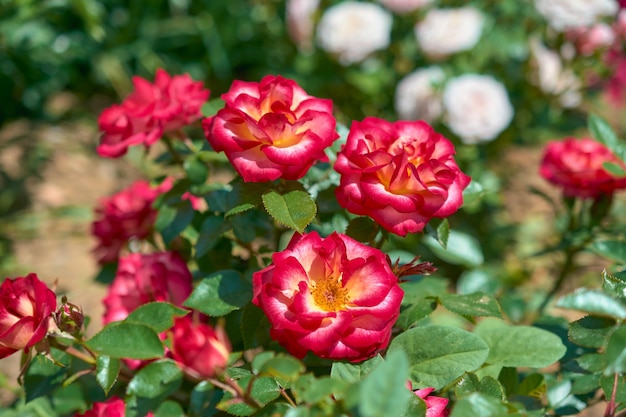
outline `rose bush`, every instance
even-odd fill
[[[550,142],[545,148],[540,167],[540,173],[543,178],[563,189],[563,194],[568,197],[597,198],[604,194],[611,194],[620,189],[626,188],[626,177],[619,178],[607,171],[604,166],[606,162],[620,165],[626,169],[626,164],[618,159],[606,146],[589,138],[576,139],[571,136],[562,140]]]
[[[463,189],[469,184],[470,178],[461,171],[454,160],[453,144],[422,121],[411,122],[401,121],[393,123],[370,116],[361,122],[353,122],[345,145],[339,153],[334,167],[341,175],[341,180],[336,192],[338,203],[352,213],[369,216],[386,229],[401,236],[421,231],[429,220],[436,217],[443,218],[452,214],[461,206]]]
[[[253,275],[253,303],[262,308],[271,323],[270,335],[295,356],[302,358],[309,351],[323,358],[361,361],[371,357],[386,347],[390,339],[392,327],[398,316],[403,293],[383,253],[360,243],[347,236],[335,233],[323,239],[316,232],[303,235],[295,235],[285,250],[272,256],[272,264]]]
[[[245,181],[250,182],[272,181],[280,178],[294,180],[301,178],[315,162],[328,160],[323,150],[331,144],[337,137],[331,101],[310,96],[293,81],[279,76],[266,76],[259,83],[235,81],[228,92],[222,96],[226,106],[213,117],[203,121],[206,137],[214,150],[225,152],[230,162]]]
[[[161,138],[163,134],[175,131],[201,118],[200,108],[209,97],[209,90],[204,89],[202,82],[194,82],[188,74],[172,76],[160,68],[156,73],[154,84],[141,77],[133,77],[134,91],[119,105],[113,105],[102,112],[98,120],[99,128],[103,133],[97,149],[100,156],[113,158],[123,156],[127,151],[128,147],[142,144],[148,148]]]
[[[184,371],[193,378],[200,380],[212,378],[224,371],[228,362],[231,346],[224,329],[220,327],[214,328],[207,324],[200,321],[199,316],[187,315],[181,318],[176,319],[170,332],[172,339],[171,355]]]
[[[33,273],[23,277],[18,277],[14,279],[6,278],[0,286],[0,359],[22,350],[27,350],[43,339],[47,334],[51,316],[56,308],[56,294]]]

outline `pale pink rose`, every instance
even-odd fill
[[[434,0],[378,0],[383,6],[396,13],[401,14],[409,13],[429,5],[433,3]]]
[[[336,122],[332,114],[332,101],[309,96],[295,81],[271,75],[265,77],[259,82],[234,81],[229,91],[221,96],[226,105],[214,117],[203,121],[203,125],[207,139],[216,152],[223,151],[235,169],[246,182],[264,182],[279,179],[295,180],[304,176],[312,165],[319,161],[328,161],[324,151],[338,136],[335,130]]]
[[[395,109],[401,119],[408,120],[423,120],[430,123],[438,119],[442,114],[443,110],[440,85],[445,79],[445,73],[439,66],[433,66],[414,71],[403,78],[396,86],[395,101]]]
[[[602,49],[606,49],[614,43],[616,36],[613,28],[609,24],[603,23],[597,23],[589,27],[579,27],[566,31],[566,38],[574,44],[580,54],[587,56],[591,55]]]
[[[618,3],[614,0],[535,0],[535,6],[540,14],[544,16],[550,26],[559,32],[563,32],[569,29],[584,26],[589,26],[595,23],[605,16],[612,16],[616,14],[618,10]]]
[[[430,9],[424,19],[415,25],[415,33],[419,46],[425,54],[434,59],[440,59],[454,53],[472,49],[478,42],[481,36],[484,18],[480,11],[470,6],[453,9]]]
[[[323,239],[315,232],[303,235],[296,234],[284,251],[273,254],[272,263],[264,269],[253,274],[253,303],[264,311],[271,324],[270,335],[296,357],[303,358],[309,351],[322,358],[359,362],[369,358],[388,346],[392,328],[399,314],[403,292],[384,255],[380,250],[364,245],[345,235],[334,233]]]
[[[340,184],[335,191],[339,204],[351,213],[369,216],[390,232],[403,236],[413,232],[420,232],[432,218],[445,218],[457,211],[463,203],[462,191],[470,183],[470,178],[459,169],[454,158],[455,150],[453,144],[422,121],[400,121],[393,123],[369,116],[361,122],[353,122],[345,145],[339,153],[334,167],[341,175]]]
[[[319,6],[320,0],[287,0],[286,5],[286,17],[288,34],[293,42],[297,45],[300,50],[308,52],[312,50],[313,46],[314,22],[314,15]]]

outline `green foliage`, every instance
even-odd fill
[[[113,322],[105,327],[86,342],[87,347],[99,354],[108,356],[112,358],[147,359],[151,359],[158,358],[163,356],[163,345],[155,331],[147,325],[130,322]]]
[[[187,307],[193,308],[209,315],[216,316],[223,316],[235,310],[242,308],[250,302],[252,295],[252,287],[250,281],[241,276],[238,272],[225,270],[212,274],[204,278],[200,281],[184,304]]]

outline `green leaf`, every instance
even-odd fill
[[[260,375],[266,375],[273,376],[278,381],[281,386],[285,387],[288,383],[296,380],[300,374],[302,374],[305,370],[303,363],[291,356],[283,354],[278,354],[278,355],[268,360],[260,367],[259,372]]]
[[[447,246],[445,250],[438,241],[431,236],[424,235],[423,243],[441,259],[450,263],[464,265],[471,268],[482,265],[484,261],[484,257],[480,243],[476,238],[465,233],[455,230],[450,230]]]
[[[604,347],[610,333],[613,329],[615,325],[615,320],[608,318],[591,316],[587,316],[569,324],[568,336],[571,341],[577,345],[592,348],[597,348]]]
[[[600,386],[602,389],[607,400],[611,398],[613,392],[614,380],[614,374],[609,376],[604,376],[600,378]],[[617,387],[615,398],[615,402],[618,404],[622,403],[626,403],[626,379],[623,377],[619,377]]]
[[[120,360],[116,358],[112,358],[105,355],[98,355],[96,362],[96,378],[99,385],[103,388],[105,395],[107,395],[117,380],[120,369]]]
[[[468,186],[463,190],[463,206],[467,206],[480,199],[486,193],[483,187],[478,181],[472,180]]]
[[[462,316],[477,317],[482,317],[489,316],[501,318],[502,316],[500,307],[497,301],[493,297],[481,292],[465,295],[451,294],[446,294],[440,297],[441,304],[449,310]]]
[[[176,206],[174,216],[168,223],[162,222],[164,223],[159,230],[165,244],[168,245],[191,223],[195,214],[195,211],[189,201],[185,201]],[[160,210],[164,210],[164,206],[158,210]],[[168,213],[168,220],[170,216]]]
[[[317,210],[317,206],[308,193],[298,190],[290,191],[282,195],[275,190],[271,190],[263,194],[262,199],[264,205],[268,213],[278,222],[292,229],[302,233],[308,224],[312,221],[316,214]]]
[[[154,417],[180,417],[185,415],[184,411],[180,404],[176,402],[171,400],[167,400],[162,403],[154,413]]]
[[[479,393],[474,393],[462,398],[455,404],[450,417],[467,417],[471,416],[490,417],[501,417],[508,414],[506,406],[502,404],[502,401],[491,396]]]
[[[488,346],[480,337],[461,329],[446,326],[433,325],[413,328],[397,336],[390,345],[389,351],[400,349],[407,353],[410,364],[409,370],[411,380],[419,385],[439,389],[445,386],[466,372],[475,370],[485,362],[489,352]]]
[[[471,394],[477,392],[502,400],[506,398],[502,385],[495,379],[489,376],[485,377],[479,381],[478,377],[473,373],[466,373],[455,386],[455,393],[458,398],[463,397]]]
[[[188,179],[193,184],[202,184],[206,182],[209,173],[207,164],[195,158],[189,158],[184,161],[183,166]]]
[[[302,402],[312,404],[318,403],[333,398],[338,399],[343,397],[343,392],[347,386],[347,381],[340,380],[326,376],[322,376],[318,378],[311,374],[305,374],[295,381],[292,387],[292,391],[298,403]]]
[[[184,306],[192,308],[214,317],[226,315],[232,311],[237,310],[247,305],[252,300],[252,287],[251,282],[243,277],[239,272],[231,270],[224,270],[212,274],[202,279],[185,302]]]
[[[626,171],[622,165],[612,162],[608,162],[608,161],[603,163],[602,168],[610,174],[616,177],[625,177],[626,175]]]
[[[162,357],[164,353],[163,345],[156,332],[151,328],[145,325],[125,322],[114,322],[106,326],[86,342],[87,346],[98,354],[105,355],[115,358],[142,359],[152,359]]]
[[[510,326],[503,322],[493,319],[482,321],[476,328],[474,332],[484,340],[490,349],[486,362],[490,364],[496,364],[506,367],[545,367],[559,360],[565,353],[566,349],[559,337],[549,331],[529,326]]]
[[[612,261],[619,263],[626,263],[626,242],[617,240],[601,240],[599,241],[595,241],[587,247],[591,250],[591,251],[598,255],[606,258]]]
[[[560,298],[557,302],[557,307],[577,310],[588,313],[622,320],[626,319],[626,307],[621,303],[600,290],[581,288],[572,293]]]
[[[617,276],[610,274],[604,269],[602,273],[603,281],[603,290],[611,296],[624,299],[626,298],[626,281]]]
[[[616,373],[622,373],[626,372],[626,326],[622,325],[610,335],[605,353],[607,362],[607,366],[604,372],[604,375],[610,375]]]
[[[340,380],[350,383],[358,382],[371,372],[373,368],[380,364],[383,360],[381,356],[378,355],[359,364],[355,364],[343,362],[333,362],[330,373],[331,377]]]
[[[267,345],[271,340],[269,333],[270,325],[266,315],[264,314],[262,310],[253,304],[249,304],[242,310],[241,329],[242,338],[244,343],[244,349],[250,349]]]
[[[203,104],[202,109],[201,107],[201,112],[204,117],[211,117],[215,115],[218,111],[224,107],[224,101],[220,98],[214,98]]]
[[[196,242],[195,249],[196,250],[195,255],[196,259],[200,258],[213,249],[220,239],[222,235],[227,229],[224,218],[220,216],[210,216],[205,219],[201,225],[198,238]]]
[[[67,378],[68,368],[59,366],[43,355],[37,354],[33,358],[26,371],[24,378],[25,401],[29,402],[37,398],[48,394],[62,385],[63,381]],[[55,357],[59,356],[55,352]],[[59,354],[65,355],[63,352]]]
[[[358,402],[357,407],[359,411],[358,415],[366,417],[384,417],[400,415],[408,405],[409,398],[412,394],[405,386],[408,376],[409,361],[405,353],[400,350],[395,350],[388,353],[386,359],[377,365],[363,381],[358,386]],[[349,398],[346,402],[350,403]]]
[[[346,235],[347,235],[360,242],[366,243],[371,242],[374,240],[379,230],[379,226],[372,219],[368,217],[359,217],[351,220],[346,229]]]
[[[595,139],[605,145],[612,150],[615,155],[623,161],[626,161],[626,147],[618,138],[614,131],[606,121],[594,114],[590,114],[588,121],[588,127]]]
[[[247,376],[237,380],[238,385],[246,392],[249,392],[251,397],[255,399],[262,406],[277,398],[280,394],[280,388],[274,379],[270,377],[265,377]],[[236,416],[250,416],[258,410],[242,402],[232,402],[233,397],[231,393],[226,392],[222,400],[216,407],[220,410],[225,411]]]
[[[182,383],[183,373],[175,362],[171,360],[162,360],[150,363],[138,371],[128,384],[127,390],[127,394],[132,394],[141,397],[153,399],[165,397],[178,389]]]
[[[182,317],[189,313],[189,311],[178,307],[170,303],[164,302],[150,302],[152,303],[145,304],[132,311],[124,321],[145,325],[150,327],[158,333],[164,332],[173,326],[174,318],[178,317]]]
[[[415,302],[407,306],[402,306],[400,314],[396,324],[398,326],[405,330],[411,327],[424,318],[431,314],[435,309],[437,305],[436,301],[434,299],[426,298],[420,298]]]
[[[450,230],[449,223],[447,219],[444,219],[437,227],[436,231],[437,233],[437,239],[441,246],[445,249],[447,249],[448,239],[449,241]]]

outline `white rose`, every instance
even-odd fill
[[[536,71],[534,83],[545,93],[552,95],[557,96],[562,106],[567,108],[576,107],[581,103],[582,99],[580,92],[581,87],[581,83],[571,69],[564,69],[562,63],[560,56],[557,52],[547,49],[536,37],[530,40],[530,46],[532,57],[532,62]]]
[[[313,16],[319,6],[320,0],[287,0],[286,7],[286,13],[287,29],[291,39],[299,48],[306,51],[311,50],[314,26]]]
[[[501,83],[489,75],[465,74],[450,80],[446,85],[443,94],[443,104],[446,111],[446,125],[467,144],[471,144],[490,141],[496,138],[511,122],[514,112],[505,88]]]
[[[481,36],[483,23],[483,16],[479,11],[472,7],[464,7],[455,9],[433,9],[428,12],[423,20],[415,25],[415,33],[419,46],[425,54],[434,57],[444,57],[453,53],[473,48],[479,40]]]
[[[407,120],[423,120],[427,122],[431,122],[439,118],[442,113],[441,93],[435,89],[436,85],[442,83],[445,77],[443,70],[439,67],[434,66],[415,71],[407,75],[396,85],[395,104],[396,111],[401,118]]]
[[[370,3],[362,3],[354,1],[345,1],[327,9],[324,13],[317,28],[317,38],[321,47],[328,52],[336,55],[342,65],[348,65],[363,60],[374,51],[384,49],[389,45],[392,22],[391,14],[378,5]]]
[[[560,32],[573,28],[583,26],[589,26],[596,22],[600,17],[613,15],[617,13],[619,6],[615,0],[535,0],[535,5],[540,14],[545,17],[551,27]]]
[[[409,13],[432,3],[435,0],[378,0],[381,4],[390,10],[398,14]]]

